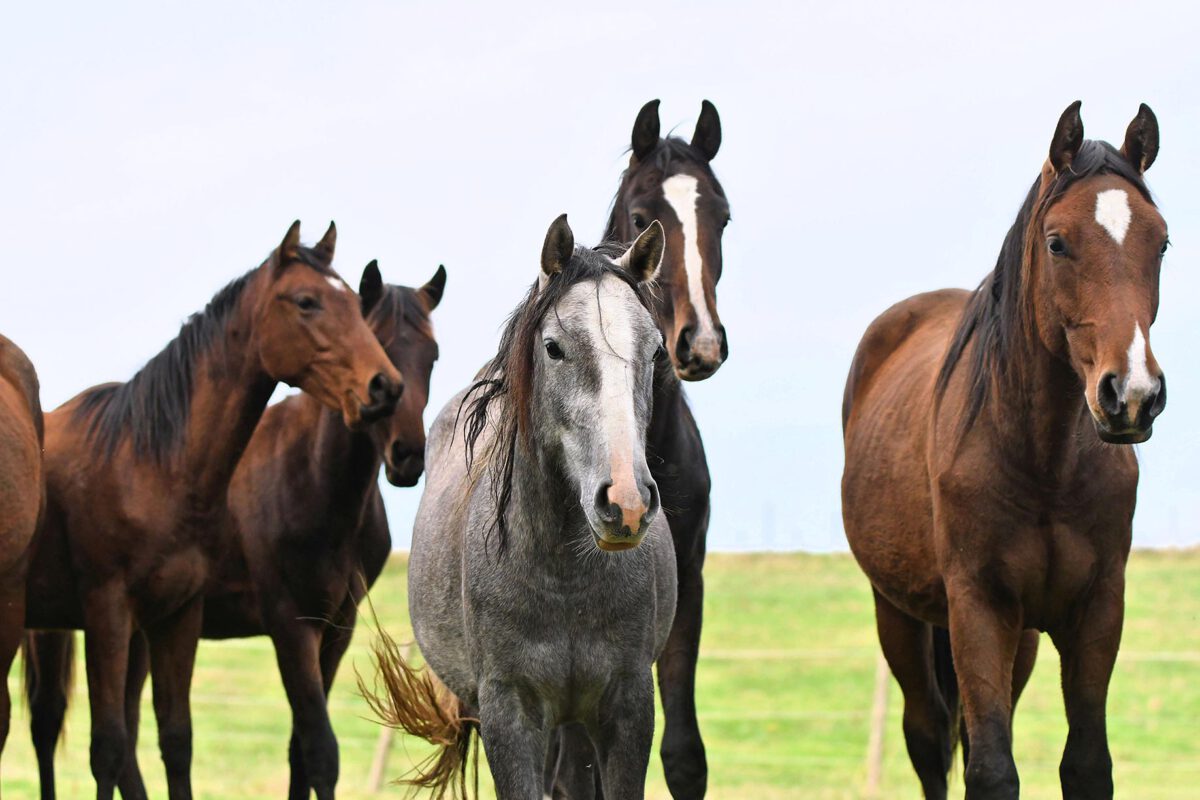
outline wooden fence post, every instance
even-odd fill
[[[880,651],[877,659],[873,700],[870,721],[870,730],[867,751],[867,772],[865,794],[868,798],[878,797],[882,782],[885,730],[891,673],[885,657]]]

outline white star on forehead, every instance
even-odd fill
[[[1097,222],[1106,229],[1118,245],[1122,245],[1131,220],[1131,212],[1127,192],[1121,189],[1110,189],[1097,193],[1095,218]]]
[[[332,287],[340,291],[347,291],[347,287],[341,279],[331,276],[326,279]]]

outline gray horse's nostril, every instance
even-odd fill
[[[600,484],[594,497],[594,507],[599,517],[606,522],[614,522],[618,516],[618,511],[615,505],[609,501],[609,490],[612,485],[612,481],[605,481]]]

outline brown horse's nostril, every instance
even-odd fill
[[[1149,421],[1153,421],[1165,409],[1167,394],[1166,388],[1165,375],[1160,375],[1158,379],[1158,386],[1156,390],[1147,400],[1143,405]]]
[[[1110,372],[1105,374],[1100,380],[1097,389],[1097,401],[1102,411],[1110,418],[1117,418],[1124,412],[1124,403],[1121,397],[1119,380],[1116,374]]]
[[[678,364],[686,364],[692,359],[692,340],[695,332],[694,327],[689,325],[683,328],[680,332],[676,345],[676,356]]]
[[[728,341],[725,326],[721,325],[718,328],[720,340],[720,349],[721,361],[723,362],[728,359]]]
[[[371,380],[368,387],[370,401],[373,406],[394,406],[402,395],[404,386],[402,382],[394,382],[382,373],[377,373]]]

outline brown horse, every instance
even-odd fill
[[[35,535],[45,504],[42,452],[43,422],[37,375],[26,355],[7,338],[0,336],[0,676],[7,676],[24,629],[26,576]],[[10,698],[6,680],[0,682],[0,753],[4,747],[10,724]]]
[[[1011,711],[1032,663],[1036,631],[1048,631],[1062,659],[1062,684],[1069,728],[1060,774],[1064,798],[1105,798],[1114,793],[1105,722],[1106,694],[1122,630],[1124,581],[1138,477],[1132,444],[1145,441],[1166,401],[1165,382],[1147,341],[1158,307],[1160,269],[1168,232],[1142,178],[1158,154],[1157,119],[1143,104],[1119,151],[1104,142],[1084,140],[1078,101],[1061,116],[1045,163],[1004,242],[995,268],[975,292],[948,290],[910,297],[887,311],[868,328],[851,366],[843,407],[845,454],[843,513],[849,544],[874,589],[880,643],[905,696],[903,722],[908,751],[927,798],[945,798],[960,705],[965,728],[965,793],[971,800],[1018,797],[1018,777],[1011,751]]]
[[[27,620],[30,628],[84,628],[92,722],[91,764],[99,798],[110,798],[126,761],[129,739],[126,724],[126,686],[131,638],[141,630],[148,640],[160,742],[172,798],[190,798],[191,727],[188,692],[202,620],[203,594],[237,543],[223,533],[232,529],[226,494],[235,469],[278,381],[296,385],[338,410],[349,426],[365,425],[392,412],[402,389],[400,376],[363,320],[358,297],[331,268],[336,234],[334,226],[314,248],[301,247],[297,222],[264,264],[228,285],[184,325],[178,337],[128,382],[92,388],[46,416],[47,516],[29,580]]]
[[[695,681],[703,614],[703,569],[709,516],[710,476],[700,433],[680,381],[702,381],[716,372],[729,355],[726,334],[717,311],[716,286],[722,274],[722,234],[730,219],[730,206],[710,164],[721,144],[721,123],[715,106],[705,99],[690,143],[674,136],[660,137],[659,100],[652,100],[641,109],[632,128],[630,164],[621,177],[603,239],[612,242],[631,242],[656,219],[666,233],[666,249],[659,277],[654,309],[669,357],[656,366],[652,417],[647,435],[648,465],[658,486],[676,550],[678,573],[677,610],[670,636],[656,666],[666,726],[660,751],[668,787],[675,798],[703,798],[707,785],[707,762],[695,708]],[[590,743],[580,727],[567,730],[565,742],[573,753],[559,760],[558,792],[576,798],[586,795],[589,776],[569,774],[571,765],[589,762]]]
[[[203,637],[219,639],[271,634],[293,713],[290,798],[307,798],[313,788],[319,797],[332,796],[338,773],[338,752],[325,702],[354,630],[358,602],[380,573],[391,549],[391,536],[377,480],[381,461],[390,484],[413,487],[423,473],[425,434],[423,419],[433,365],[439,355],[430,317],[444,294],[446,271],[440,267],[430,281],[418,289],[384,284],[375,261],[364,270],[359,291],[366,321],[395,367],[405,376],[405,389],[394,414],[356,432],[347,428],[340,416],[305,394],[291,397],[267,408],[232,479],[230,501],[241,543],[229,563],[216,566],[218,581],[205,597]],[[34,741],[41,767],[43,800],[54,800],[53,758],[67,704],[73,633],[45,632],[35,635],[27,662],[34,678],[28,681]],[[136,636],[131,651],[127,700],[130,741],[136,742],[140,693],[149,667],[143,639]],[[118,786],[126,800],[147,796],[133,746]],[[49,676],[38,691],[37,673]]]

